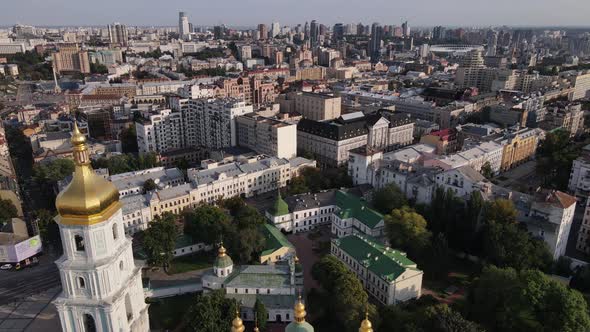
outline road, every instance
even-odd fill
[[[31,84],[25,83],[20,83],[19,86],[17,93],[16,102],[17,105],[25,105],[32,104],[33,102],[33,87]]]
[[[47,256],[42,256],[39,265],[19,271],[10,271],[0,270],[0,305],[6,304],[21,300],[31,295],[37,294],[57,286],[61,286],[60,276],[57,267],[53,262],[54,258]]]

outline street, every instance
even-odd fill
[[[8,304],[17,301],[21,300],[31,295],[37,294],[57,286],[61,285],[59,273],[53,257],[46,255],[41,257],[39,265],[19,271],[11,270],[0,270],[0,305]]]

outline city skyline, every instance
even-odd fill
[[[214,2],[203,4],[196,4],[186,0],[176,0],[164,3],[156,3],[146,6],[144,2],[136,0],[125,1],[123,5],[119,1],[103,0],[100,7],[93,6],[91,15],[88,7],[83,3],[70,0],[55,0],[50,3],[36,0],[18,2],[10,2],[4,5],[0,18],[1,25],[23,24],[53,26],[101,26],[116,22],[140,26],[177,26],[179,10],[186,12],[192,24],[209,26],[223,24],[235,26],[254,26],[259,23],[279,22],[283,25],[301,24],[314,19],[323,24],[330,25],[339,22],[346,23],[361,22],[368,24],[375,22],[398,25],[407,19],[414,26],[434,26],[438,25],[455,26],[560,26],[575,27],[588,25],[585,13],[590,12],[590,4],[574,0],[557,2],[545,0],[539,1],[526,0],[517,2],[502,1],[479,1],[455,0],[448,2],[436,2],[429,0],[396,4],[381,0],[364,1],[362,7],[349,8],[334,0],[318,2],[303,0],[296,5],[262,0],[251,2],[243,2],[231,1],[222,3]],[[472,8],[477,8],[476,14]]]

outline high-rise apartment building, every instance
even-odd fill
[[[315,21],[317,20],[312,20],[310,26],[310,40],[312,47],[318,46],[319,44],[320,28],[320,24]]]
[[[295,157],[297,152],[297,125],[293,123],[288,123],[251,113],[236,118],[237,127],[238,145],[249,148],[263,154],[280,158],[285,158],[290,159]]]
[[[185,12],[179,12],[179,37],[182,39],[186,39],[186,37],[190,34],[189,23],[188,17]]]
[[[110,43],[117,44],[118,44],[122,46],[127,46],[128,44],[128,31],[126,25],[124,25],[119,23],[115,23],[113,24],[108,26],[108,30]]]
[[[279,96],[279,102],[283,111],[288,112],[297,112],[304,116],[305,118],[316,121],[331,120],[337,118],[341,115],[341,98],[330,94],[320,93],[298,92]]]
[[[53,61],[53,65],[56,71],[61,73],[66,72],[71,72],[90,73],[90,66],[88,52],[80,50],[77,44],[62,44],[58,46],[58,51],[52,54]]]
[[[407,21],[405,21],[402,25],[402,33],[404,37],[409,37],[410,35],[410,27]]]
[[[258,31],[260,39],[264,40],[268,38],[268,29],[266,25],[267,24],[259,24],[258,27]]]
[[[278,22],[273,22],[271,26],[271,37],[273,37],[273,38],[281,34],[280,23]]]
[[[383,27],[378,23],[373,23],[371,29],[371,38],[369,43],[368,50],[371,60],[371,62],[378,62],[380,55],[381,43],[383,36]]]

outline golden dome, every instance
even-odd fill
[[[368,310],[365,314],[365,319],[363,320],[359,329],[359,332],[373,332],[372,325],[368,317]]]
[[[296,303],[294,307],[294,317],[296,322],[301,322],[305,321],[306,312],[305,310],[305,306],[302,301],[301,295],[298,296],[298,300]]]
[[[232,322],[232,325],[231,332],[242,332],[246,329],[245,328],[241,319],[239,316],[239,312],[240,311],[236,310],[236,315]]]
[[[226,250],[224,246],[223,247],[223,243],[221,243],[219,248],[218,251],[218,257],[222,257],[226,256]]]
[[[70,225],[92,225],[106,220],[114,214],[120,207],[118,190],[113,184],[97,174],[95,174],[90,164],[88,149],[85,136],[80,131],[74,122],[74,129],[72,135],[71,142],[73,146],[73,151],[75,166],[72,181],[56,198],[56,207],[59,213],[58,220],[61,224]]]

